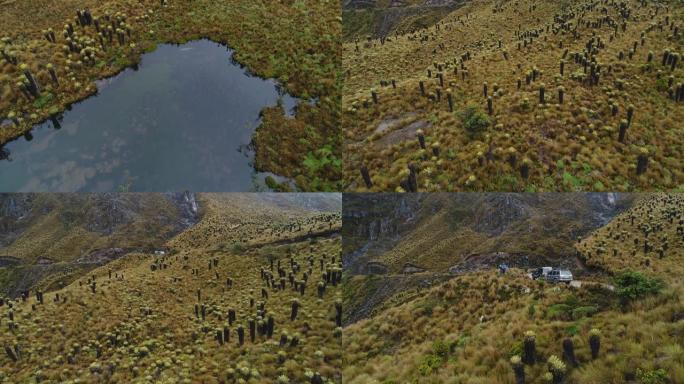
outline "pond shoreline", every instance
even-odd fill
[[[102,75],[90,80],[88,86],[83,88],[85,93],[74,94],[67,91],[59,96],[66,96],[64,103],[56,97],[59,107],[52,106],[51,112],[41,116],[39,120],[17,125],[9,119],[0,119],[0,151],[7,145],[22,138],[32,137],[31,132],[40,126],[48,122],[60,119],[64,113],[69,111],[75,106],[91,98],[98,96],[102,89],[100,83],[114,79],[129,70],[138,71],[144,55],[153,53],[158,50],[160,46],[166,45],[179,46],[193,42],[206,41],[217,44],[231,52],[229,59],[230,63],[239,66],[248,77],[254,77],[268,81],[273,81],[278,89],[293,97],[298,98],[288,87],[275,78],[262,77],[259,73],[254,71],[244,63],[237,59],[235,53],[238,52],[226,42],[205,35],[189,37],[185,39],[178,40],[156,41],[151,46],[143,48],[133,48],[137,50],[127,55],[129,64],[119,68],[108,66],[114,63],[115,59],[110,59],[107,67],[103,70]],[[286,176],[274,173],[267,167],[257,167],[255,163],[258,147],[254,140],[254,136],[258,130],[264,129],[264,124],[260,121],[253,133],[252,138],[246,147],[249,152],[252,167],[255,172],[270,173],[278,179],[276,190],[297,190],[295,183]],[[296,109],[291,111],[283,110],[285,115],[292,118],[296,118]],[[259,114],[260,120],[262,111],[273,106],[265,106]]]
[[[174,45],[178,46],[195,41],[207,40],[220,45],[234,52],[238,52],[227,42],[218,40],[205,35],[200,35],[181,40],[162,40],[153,42],[150,47],[143,49],[138,48],[135,52],[129,53],[127,58],[131,61],[128,65],[119,68],[111,67],[106,67],[101,76],[89,80],[90,82],[89,86],[85,89],[86,93],[78,94],[63,103],[58,107],[52,107],[57,109],[56,113],[49,113],[41,115],[38,120],[18,125],[14,123],[6,124],[1,124],[8,120],[4,115],[0,121],[0,148],[10,142],[20,138],[35,128],[35,126],[45,123],[53,117],[61,115],[75,105],[80,103],[91,97],[96,96],[99,92],[97,86],[97,82],[112,79],[128,69],[132,69],[136,70],[142,59],[143,55],[151,53],[157,50],[160,45]],[[299,98],[301,97],[295,93],[277,79],[263,76],[239,60],[235,58],[235,55],[231,55],[230,61],[243,69],[248,76],[274,81],[291,96]],[[13,132],[5,133],[9,128],[13,128]],[[71,93],[65,93],[64,96],[71,96]],[[94,85],[96,89],[89,89]]]
[[[141,146],[151,145],[156,154],[160,152],[159,143],[174,144],[172,152],[184,155],[186,164],[204,169],[201,177],[192,176],[189,188],[205,185],[201,178],[214,179],[208,186],[221,184],[230,189],[261,190],[265,188],[277,191],[297,189],[293,180],[269,170],[256,167],[257,148],[255,136],[258,129],[264,135],[269,125],[263,118],[264,111],[281,114],[283,119],[296,119],[298,105],[309,102],[293,97],[277,79],[260,77],[235,59],[236,52],[226,44],[208,38],[192,39],[185,43],[169,43],[157,44],[140,56],[130,65],[94,81],[95,86],[88,86],[89,93],[68,105],[59,113],[53,113],[24,133],[25,141],[7,145],[22,138],[20,134],[0,147],[6,160],[19,160],[12,165],[5,163],[9,184],[3,187],[9,191],[22,187],[24,178],[15,173],[21,169],[33,169],[27,179],[50,180],[44,170],[46,156],[54,157],[56,166],[72,158],[80,169],[82,161],[68,154],[72,148],[84,148],[90,156],[95,154],[89,147],[105,145],[109,150],[110,159],[120,159],[125,163],[108,176],[98,171],[97,179],[107,177],[115,181],[127,166],[134,166],[132,172],[154,172],[156,162],[169,157],[160,153],[157,157],[148,157],[151,167],[142,162],[135,166],[130,158],[118,152],[106,138],[121,139],[126,152],[135,151]],[[183,176],[174,181],[174,177],[161,180],[160,188],[174,188],[173,185],[187,183]],[[146,190],[152,188],[144,179],[141,184],[131,190]],[[45,154],[33,153],[43,142],[50,139],[50,145],[40,150]],[[185,141],[192,151],[199,151],[196,156],[179,148]],[[243,179],[248,172],[254,176],[250,187]],[[67,127],[68,134],[56,134],[53,129]],[[75,190],[91,190],[87,184],[78,184]],[[12,171],[20,178],[12,183]],[[240,161],[232,151],[237,150],[242,156]],[[60,176],[60,185],[70,176]],[[145,177],[134,173],[131,180]],[[231,181],[229,174],[234,174],[239,177]],[[39,141],[31,143],[35,134]],[[34,160],[40,171],[31,165]],[[209,176],[214,168],[216,176]],[[19,157],[10,158],[15,152]],[[68,126],[79,131],[70,131]]]

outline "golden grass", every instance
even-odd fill
[[[343,376],[347,383],[516,383],[510,357],[523,354],[524,333],[531,331],[535,333],[536,363],[524,367],[527,382],[544,382],[543,378],[549,371],[547,362],[554,354],[566,364],[565,383],[610,383],[643,382],[648,375],[660,377],[655,383],[681,382],[684,378],[684,356],[681,312],[684,308],[681,285],[683,237],[676,233],[683,213],[682,195],[651,194],[640,196],[631,208],[585,238],[576,246],[587,258],[587,265],[603,268],[611,274],[630,268],[662,280],[666,285],[659,294],[647,296],[628,302],[620,299],[618,290],[612,290],[610,276],[593,274],[578,288],[532,281],[523,270],[513,269],[502,276],[493,271],[465,273],[427,290],[407,289],[387,299],[372,316],[345,327],[343,344],[345,349]],[[586,254],[600,244],[608,249],[623,243],[621,250],[631,251],[630,238],[642,236],[638,229],[646,226],[660,229],[648,238],[660,237],[657,247],[668,238],[670,252],[661,260],[652,257],[651,268],[642,264],[643,256],[595,259]],[[353,303],[375,286],[382,286],[384,277],[355,276],[349,280],[353,287],[345,288],[345,300]],[[592,329],[599,329],[601,346],[597,358],[592,358],[589,336]],[[577,366],[572,366],[564,355],[563,342],[566,338],[572,340]],[[612,240],[613,236],[624,232],[627,239],[623,241]],[[633,227],[629,224],[632,216],[635,221]]]
[[[202,244],[190,243],[182,236],[172,241],[173,253],[165,256],[137,253],[128,255],[90,273],[65,288],[44,294],[44,304],[38,304],[33,294],[27,301],[13,300],[0,308],[3,317],[0,344],[11,347],[18,344],[22,355],[15,363],[4,352],[0,358],[0,377],[11,382],[50,382],[81,383],[121,382],[142,383],[146,382],[215,383],[307,382],[318,372],[327,383],[341,383],[341,334],[335,323],[335,300],[339,297],[338,288],[330,281],[320,299],[316,287],[328,271],[338,271],[340,244],[339,238],[322,238],[266,247],[260,245],[283,237],[251,237],[259,231],[258,220],[267,220],[266,208],[249,218],[250,207],[241,205],[239,197],[235,203],[243,209],[232,212],[243,219],[242,225],[232,230],[250,247],[222,249],[206,235]],[[258,335],[255,342],[250,341],[249,318],[257,320],[257,307],[262,301],[266,311],[262,318],[274,317],[275,328],[273,339]],[[304,226],[317,227],[316,221],[324,220],[327,226],[329,218],[274,210],[273,214],[294,227]],[[270,258],[285,271],[285,290],[267,286],[262,278],[262,273],[271,271]],[[308,278],[303,296],[293,289],[288,281],[287,273],[292,273],[296,281]],[[230,341],[221,346],[215,337],[216,329],[230,328]],[[301,305],[295,320],[290,319],[292,299],[298,299]],[[203,226],[198,225],[192,236],[216,229],[218,224]],[[237,326],[245,328],[245,345],[238,346]],[[228,309],[235,309],[237,320],[232,326],[227,325]],[[195,315],[195,304],[206,307],[205,318]],[[227,207],[227,196],[223,202],[217,197],[215,206]],[[287,345],[279,345],[283,333],[287,338]],[[206,218],[215,217],[209,205]],[[302,267],[293,272],[290,262]],[[278,271],[274,268],[273,273],[279,285]],[[295,336],[300,342],[296,345],[290,344]],[[269,298],[260,296],[265,287]],[[232,288],[227,285],[227,278],[232,278]],[[90,285],[93,281],[96,285],[94,294]],[[288,238],[297,238],[294,230]],[[7,320],[12,311],[14,321]]]
[[[682,64],[671,71],[669,66],[661,66],[663,51],[682,52],[683,33],[673,36],[673,26],[681,30],[682,8],[678,2],[648,3],[643,8],[638,1],[626,1],[631,14],[626,30],[616,32],[607,23],[598,29],[583,24],[578,27],[579,39],[571,34],[580,17],[584,23],[598,20],[603,7],[614,21],[619,19],[617,7],[607,3],[582,11],[589,2],[523,1],[502,3],[497,1],[480,0],[467,3],[434,26],[418,32],[391,36],[382,44],[376,40],[345,43],[343,57],[346,74],[343,101],[343,125],[347,142],[345,154],[345,187],[350,190],[367,191],[359,169],[366,165],[373,181],[372,191],[395,191],[406,178],[408,164],[413,163],[418,169],[418,191],[505,190],[520,191],[597,190],[680,190],[684,181],[684,167],[677,154],[684,149],[681,132],[682,108],[668,96],[668,77],[673,76],[674,87],[683,80]],[[404,116],[412,112],[417,113],[411,119],[430,122],[431,126],[425,130],[426,150],[422,150],[415,135],[388,143],[381,141],[405,126],[400,125],[386,134],[373,134],[381,122],[389,117]],[[585,76],[582,65],[574,63],[573,52],[581,53],[594,33],[606,46],[591,56],[601,67],[600,84],[591,86],[576,79]],[[468,105],[474,105],[491,121],[480,136],[470,136],[460,115]],[[630,105],[634,106],[634,116],[623,143],[618,142],[618,128]],[[553,15],[568,15],[571,10],[570,31],[560,29]],[[637,159],[645,150],[649,160],[645,173],[636,174]],[[489,116],[483,90],[485,82],[493,99],[493,114]],[[526,85],[526,74],[535,68],[540,78]],[[516,33],[533,34],[540,30],[538,38],[519,39]],[[539,90],[544,82],[546,104],[539,104]],[[636,40],[638,48],[631,59],[626,55]],[[453,96],[454,112],[449,112],[447,93]],[[559,104],[557,88],[563,86],[564,102]],[[431,147],[436,142],[440,153],[434,157]],[[378,96],[378,104],[372,101],[371,93],[374,88]],[[424,81],[426,96],[422,96],[418,86]],[[559,74],[561,58],[565,60],[563,76]],[[444,86],[436,78],[439,71],[444,75]],[[613,116],[609,105],[618,106],[618,114]],[[650,50],[654,56],[652,64],[646,63]],[[439,92],[440,102],[428,100]],[[528,169],[527,179],[522,173],[525,163]],[[465,53],[470,53],[470,60],[462,60]],[[622,61],[618,57],[620,51],[626,56]]]
[[[587,265],[600,268],[615,273],[626,270],[640,270],[672,280],[677,280],[682,272],[682,259],[684,255],[684,231],[682,227],[684,200],[684,194],[658,194],[642,198],[639,204],[618,216],[607,225],[599,229],[576,245],[579,255],[586,260]]]

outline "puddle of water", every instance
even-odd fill
[[[154,52],[144,55],[138,70],[128,69],[112,78],[98,82],[98,95],[76,104],[57,121],[48,121],[35,127],[30,133],[0,148],[0,192],[42,192],[90,191],[95,192],[124,190],[137,191],[250,191],[264,189],[265,174],[256,173],[251,165],[253,155],[248,148],[252,135],[259,122],[259,113],[265,107],[281,103],[289,117],[294,113],[299,100],[284,93],[275,81],[253,76],[231,60],[232,51],[221,45],[207,40],[200,40],[181,45],[160,45]]]

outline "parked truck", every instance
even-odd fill
[[[533,279],[540,279],[545,280],[551,282],[571,282],[573,279],[573,275],[569,270],[565,269],[549,267],[541,267],[534,270],[531,275]]]

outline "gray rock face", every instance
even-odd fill
[[[375,38],[387,36],[404,20],[410,17],[420,16],[418,17],[426,16],[430,19],[440,19],[455,8],[464,4],[466,0],[424,0],[423,3],[415,5],[406,0],[393,0],[388,3],[386,7],[379,6],[375,0],[343,0],[343,10],[349,11],[362,10],[372,11],[377,13],[377,17],[372,29]]]
[[[120,197],[114,194],[107,194],[105,195],[94,195],[95,202],[86,213],[85,228],[92,232],[97,232],[106,235],[113,233],[116,228],[122,225],[130,223],[133,219],[136,208],[140,206],[129,200],[124,200]],[[67,222],[71,221],[72,215],[78,215],[78,212],[74,212],[68,211],[67,214],[63,215],[63,219]]]
[[[190,227],[198,222],[200,218],[200,214],[199,203],[197,202],[195,193],[186,191],[181,193],[170,193],[169,197],[178,207],[180,212],[179,231]]]
[[[529,207],[529,203],[525,202],[522,195],[508,194],[494,194],[485,196],[485,204],[479,205],[476,211],[473,226],[476,231],[486,233],[491,236],[495,236],[504,232],[511,223],[521,220],[530,216]]]
[[[0,291],[12,295],[33,287],[36,283],[59,276],[81,273],[114,260],[132,251],[145,251],[141,249],[119,248],[118,240],[130,237],[127,228],[133,224],[145,226],[152,223],[156,232],[148,234],[153,242],[160,245],[167,239],[198,222],[201,210],[194,193],[185,192],[164,194],[121,194],[115,193],[93,194],[0,194],[0,268],[7,268],[6,274],[10,277]],[[109,248],[97,249],[91,244],[83,245],[73,253],[73,258],[54,260],[50,252],[50,244],[44,244],[23,255],[8,254],[3,248],[9,247],[35,225],[38,229],[45,224],[46,215],[54,215],[64,230],[80,229],[110,238]]]
[[[367,269],[367,273],[370,274],[386,274],[389,272],[388,267],[380,263],[374,262],[369,262],[366,267]]]
[[[10,218],[19,219],[26,216],[29,212],[32,199],[33,199],[33,195],[29,194],[0,194],[0,217],[5,218]]]
[[[345,9],[375,8],[377,1],[375,0],[344,0],[342,5],[344,10]],[[418,6],[433,7],[444,7],[453,6],[463,2],[463,0],[425,0],[423,4]],[[410,2],[406,0],[392,0],[388,3],[390,8],[397,7],[405,7],[410,5]]]
[[[374,194],[372,195],[344,195],[343,212],[343,225],[342,229],[343,239],[343,267],[348,268],[353,268],[355,272],[366,273],[364,262],[356,263],[361,259],[370,255],[381,253],[400,239],[404,226],[410,226],[416,217],[416,211],[425,195],[417,194],[409,195],[387,194]]]
[[[364,273],[364,266],[400,243],[404,237],[420,226],[422,221],[439,214],[445,214],[448,219],[444,225],[454,225],[454,232],[458,228],[466,228],[490,238],[513,239],[519,236],[529,236],[530,231],[537,233],[538,239],[563,240],[565,244],[572,244],[575,239],[604,224],[617,214],[629,206],[631,199],[624,195],[608,194],[535,194],[503,193],[463,194],[438,194],[362,195],[345,197],[343,216],[343,264],[354,273]],[[508,249],[505,240],[479,254],[470,254],[470,250],[464,249],[462,254],[474,256],[458,268],[472,269],[479,267],[491,267],[502,261],[512,264],[523,266],[541,258],[556,259],[555,263],[561,263],[559,259],[570,255],[569,249],[557,249],[551,254],[517,254],[506,257],[515,247]]]
[[[374,8],[376,4],[376,0],[344,0],[342,5],[344,10],[345,9],[353,9]]]

